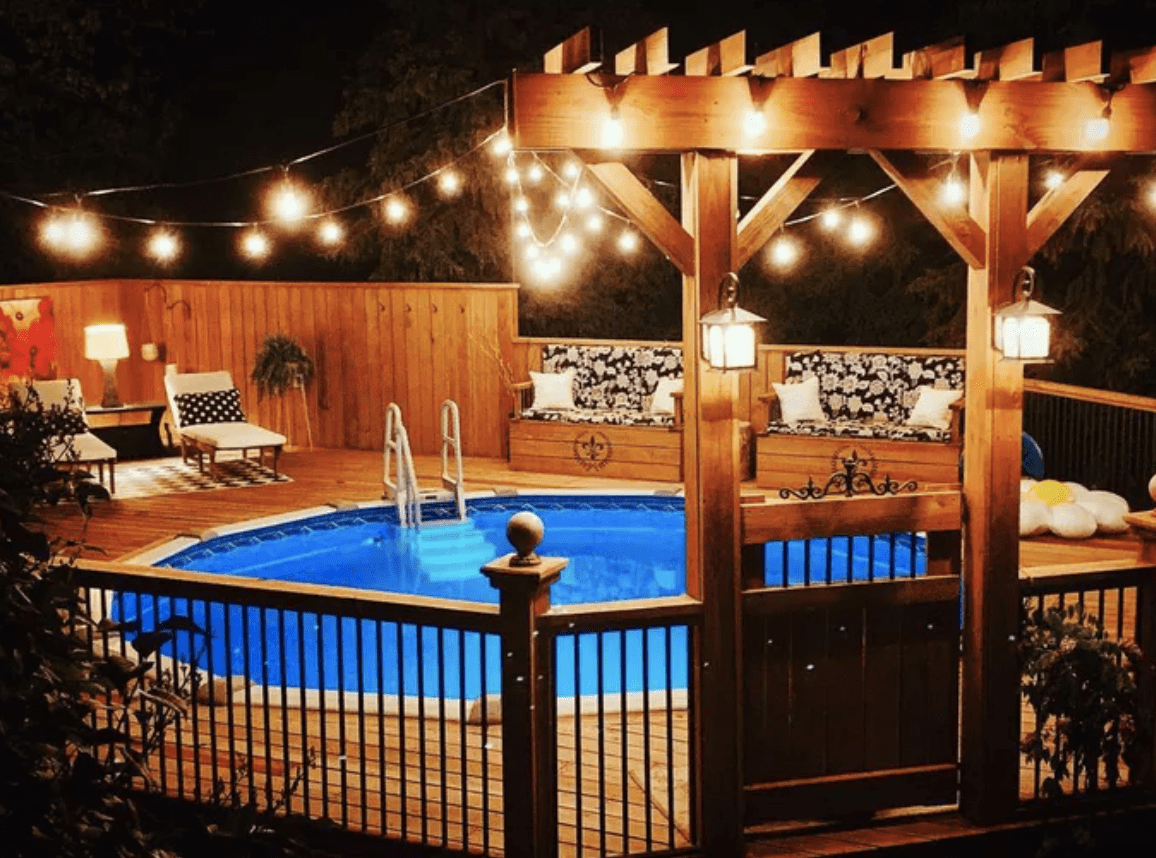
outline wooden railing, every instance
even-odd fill
[[[1067,609],[1073,607],[1099,625],[1106,640],[1119,642],[1130,641],[1138,645],[1143,655],[1135,680],[1139,695],[1137,711],[1151,720],[1156,704],[1156,565],[1124,561],[1104,561],[1097,563],[1050,567],[1041,572],[1033,572],[1020,580],[1025,611],[1043,611],[1050,608]],[[1102,761],[1094,778],[1076,770],[1061,787],[1068,798],[1088,798],[1103,794],[1109,783]],[[1048,774],[1040,762],[1029,763],[1021,762],[1021,800],[1032,802],[1049,798],[1042,787]],[[1156,768],[1156,743],[1148,732],[1142,754],[1141,771],[1128,773],[1125,766],[1126,783],[1151,789]],[[1036,713],[1025,701],[1022,711],[1021,733],[1026,736],[1037,730]]]
[[[1078,482],[1090,488],[1108,490],[1124,496],[1133,508],[1149,506],[1148,480],[1156,470],[1156,399],[1030,379],[1024,381],[1023,428],[1040,445],[1044,458],[1046,476],[1053,479]]]
[[[447,849],[491,853],[500,848],[503,832],[501,745],[504,729],[487,708],[469,702],[502,691],[495,679],[500,661],[499,616],[495,606],[272,582],[122,564],[83,562],[75,569],[75,581],[89,601],[94,618],[127,625],[124,634],[104,628],[91,642],[97,651],[133,658],[135,635],[153,631],[169,617],[189,617],[204,633],[180,623],[154,665],[154,683],[194,669],[192,696],[153,767],[157,788],[168,795],[196,801],[211,800],[219,784],[232,785],[258,809],[281,803],[285,812],[311,819],[329,819],[346,828]]]
[[[73,574],[98,628],[85,636],[94,652],[138,660],[133,641],[160,629],[168,637],[149,670],[149,683],[163,688],[185,676],[189,697],[152,766],[155,790],[179,799],[206,802],[231,789],[256,808],[336,823],[347,829],[455,853],[531,855],[560,842],[585,855],[646,855],[693,847],[697,842],[695,770],[698,751],[693,702],[700,603],[687,597],[553,608],[524,588],[501,588],[499,606],[83,560]]]

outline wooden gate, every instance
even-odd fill
[[[935,492],[900,496],[757,504],[743,508],[744,582],[742,608],[745,825],[750,826],[771,821],[856,816],[886,808],[953,803],[957,800],[960,608],[959,492]],[[926,560],[911,568],[922,533],[926,533]],[[867,549],[868,567],[856,566],[850,557]],[[827,537],[809,548],[801,540]]]

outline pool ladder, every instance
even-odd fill
[[[400,406],[391,402],[386,409],[385,438],[383,457],[383,499],[396,501],[399,523],[405,527],[420,527],[422,523],[422,502],[454,500],[458,516],[456,520],[465,521],[467,516],[464,495],[460,435],[460,418],[458,406],[453,400],[447,399],[442,403],[441,416],[441,489],[419,490],[407,433],[402,418]],[[451,449],[453,454],[452,473],[450,455]]]

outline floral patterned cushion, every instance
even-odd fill
[[[949,430],[926,426],[914,426],[885,422],[867,422],[845,418],[838,418],[822,422],[807,421],[788,424],[782,421],[770,421],[766,429],[767,434],[805,435],[815,437],[852,437],[882,439],[945,442],[951,439]]]
[[[676,347],[654,346],[623,347],[615,346],[550,345],[543,347],[543,372],[560,373],[572,368],[575,372],[573,391],[575,404],[580,411],[636,412],[643,416],[661,378],[681,378],[683,373],[681,348]],[[620,425],[669,425],[646,413],[647,422],[637,421]],[[616,419],[584,420],[580,422],[615,422]]]
[[[925,386],[940,389],[962,389],[964,384],[963,358],[949,355],[923,355],[809,351],[792,353],[787,360],[785,381],[797,383],[811,377],[819,377],[820,402],[829,419],[856,421],[863,423],[881,422],[898,428],[908,417],[918,398],[918,387]],[[901,427],[905,429],[921,429],[925,427]],[[895,437],[872,435],[863,437]]]
[[[567,411],[531,409],[522,410],[522,418],[529,419],[578,423],[629,426],[674,426],[674,415],[660,414],[656,415],[645,411],[635,411],[627,409],[593,410],[576,409]]]

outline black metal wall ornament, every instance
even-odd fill
[[[808,478],[808,483],[799,489],[782,488],[779,492],[780,498],[785,500],[794,497],[804,500],[811,499],[821,499],[833,494],[841,494],[849,498],[859,494],[872,494],[876,496],[894,495],[904,491],[916,491],[917,481],[911,480],[901,484],[887,475],[878,485],[872,480],[871,476],[859,467],[868,461],[860,459],[856,451],[852,450],[850,456],[842,460],[843,472],[837,472],[831,475],[823,487],[817,486],[812,478]]]

